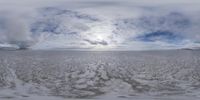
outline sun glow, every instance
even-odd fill
[[[102,22],[91,26],[90,25],[91,29],[83,34],[85,35],[88,37],[86,38],[92,41],[96,43],[90,44],[92,43],[88,43],[88,45],[93,46],[91,47],[95,50],[105,50],[109,49],[112,44],[111,41],[112,41],[111,38],[110,38],[113,33],[112,34],[113,28],[110,23],[106,22]]]

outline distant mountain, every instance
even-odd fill
[[[0,44],[0,50],[19,50],[20,48],[19,47],[15,45],[5,44]]]
[[[200,47],[192,47],[190,48],[182,48],[182,50],[200,50]]]

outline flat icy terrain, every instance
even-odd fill
[[[200,100],[200,51],[196,50],[179,50],[157,51],[152,51],[116,52],[103,52],[69,51],[26,51],[20,50],[22,51],[0,51],[0,100],[79,100],[77,99],[86,100],[157,100]]]

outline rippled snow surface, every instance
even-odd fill
[[[105,52],[101,51],[97,52],[83,51],[33,51],[29,50],[25,51],[21,50],[22,51],[0,51],[0,100],[67,100],[81,99],[88,100],[86,99],[117,100],[189,100],[200,100],[200,51],[196,50],[180,50],[158,51],[138,51],[130,52],[126,51],[116,52]]]

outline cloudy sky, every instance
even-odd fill
[[[0,47],[7,47],[7,46],[19,48],[42,49],[49,49],[96,50],[141,50],[164,49],[191,48],[196,47],[200,47],[200,0],[0,0]]]

